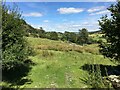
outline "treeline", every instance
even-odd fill
[[[47,32],[41,27],[38,29],[36,29],[29,25],[23,20],[24,24],[24,29],[26,32],[26,36],[29,37],[30,36],[40,38],[45,38],[53,40],[59,40],[66,41],[82,45],[85,44],[90,44],[95,43],[94,39],[93,41],[92,38],[89,37],[89,33],[87,29],[83,28],[81,29],[77,32],[71,32],[65,31],[64,33],[52,31],[51,32]]]

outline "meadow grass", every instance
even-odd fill
[[[31,56],[29,57],[36,65],[32,67],[32,69],[29,73],[28,78],[29,78],[33,81],[29,84],[25,83],[24,87],[31,88],[33,87],[38,88],[84,88],[89,87],[80,80],[89,74],[87,73],[89,72],[82,70],[84,69],[80,68],[86,64],[94,64],[111,65],[115,65],[108,59],[103,57],[102,55],[96,54],[94,53],[98,53],[98,45],[95,44],[91,45],[82,46],[76,45],[77,49],[74,48],[71,44],[72,43],[66,43],[62,41],[57,41],[45,39],[28,37],[27,39],[31,46],[33,46],[36,52],[36,54],[35,56]],[[38,46],[44,46],[47,48],[45,49],[44,47],[38,48]],[[51,47],[55,47],[52,49],[48,47]],[[81,52],[78,52],[79,48]],[[53,49],[57,48],[58,50]]]
[[[37,54],[37,55],[33,57],[28,57],[31,59],[36,63],[35,67],[34,65],[28,77],[33,81],[31,84],[25,84],[25,87],[29,87],[29,88],[33,87],[48,88],[56,87],[57,88],[82,88],[87,87],[81,80],[81,78],[84,78],[88,73],[80,68],[86,64],[92,64],[92,63],[96,64],[111,65],[115,65],[107,59],[104,59],[104,57],[100,55],[93,55],[89,53],[79,53],[74,51],[70,51],[66,53],[67,52],[55,51],[48,51],[54,53],[54,55],[53,56],[45,57],[40,55],[42,54]],[[41,53],[42,51],[43,50],[39,51]]]
[[[74,43],[72,43],[66,42],[68,43],[61,41],[57,41],[46,39],[40,38],[36,38],[28,37],[27,39],[30,45],[33,46],[34,49],[39,50],[48,50],[63,51],[76,51],[82,53],[83,52],[87,52],[95,54],[99,54],[99,51],[98,44],[87,45],[81,46]]]
[[[99,49],[97,44],[82,46],[78,45],[72,46],[72,44],[70,43],[66,43],[62,41],[57,41],[45,39],[37,38],[27,37],[28,42],[33,48],[35,52],[35,55],[33,56],[29,56],[29,60],[30,59],[37,65],[32,66],[32,68],[27,77],[23,77],[26,78],[28,78],[32,81],[29,83],[26,82],[24,85],[19,86],[22,88],[24,87],[25,88],[88,88],[90,87],[81,80],[82,79],[84,79],[87,75],[88,77],[88,72],[80,68],[86,64],[93,64],[112,65],[116,65],[108,59],[99,54],[98,49]],[[37,47],[42,46],[44,46],[40,48]],[[53,47],[52,49],[49,47]],[[46,48],[44,48],[45,45]],[[75,48],[76,46],[76,50]],[[57,51],[56,49],[57,47]]]

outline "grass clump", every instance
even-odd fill
[[[53,53],[46,50],[45,50],[43,51],[42,52],[42,56],[44,57],[53,56]]]

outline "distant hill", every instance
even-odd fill
[[[40,29],[37,29],[33,27],[27,23],[26,22],[26,21],[22,19],[22,21],[24,25],[24,29],[27,33],[28,34],[34,34],[32,33],[37,34],[38,34],[39,31],[44,29],[41,27]],[[102,31],[100,30],[96,31],[89,32],[89,34],[102,34]],[[64,33],[58,32],[56,33],[61,34],[62,34]],[[78,34],[80,32],[74,32],[74,33]],[[44,30],[44,31],[45,31],[46,30]]]

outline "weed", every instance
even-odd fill
[[[46,50],[45,50],[43,51],[42,52],[42,56],[44,57],[53,56],[53,53]]]

